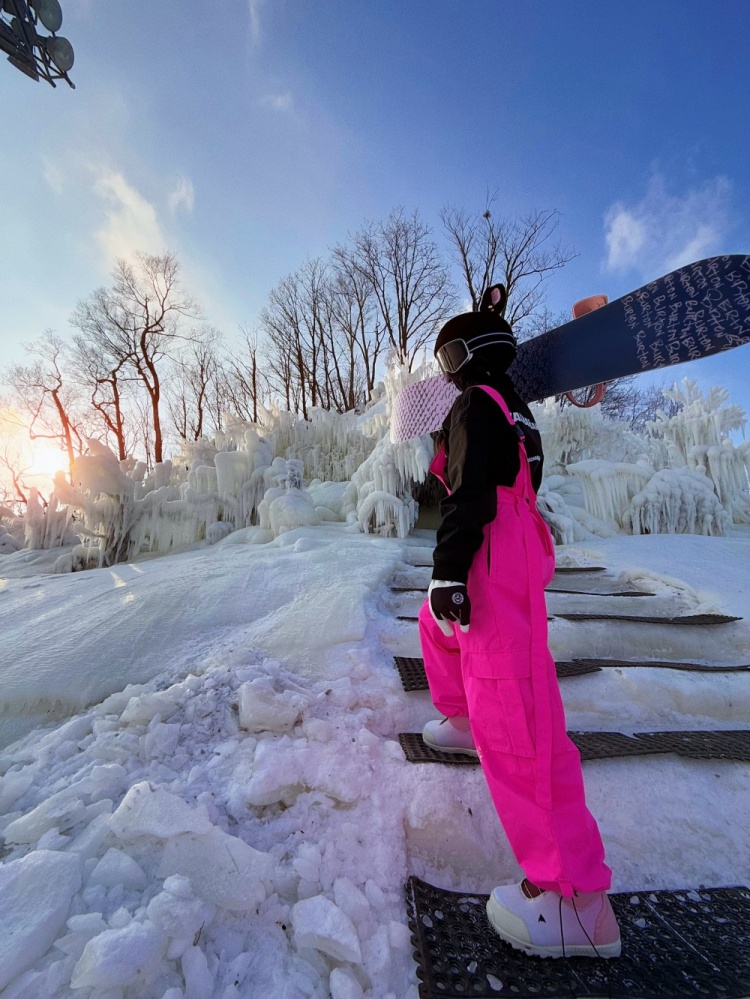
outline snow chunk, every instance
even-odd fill
[[[241,840],[215,827],[206,835],[181,835],[169,840],[165,848],[158,872],[159,878],[177,874],[187,877],[197,896],[231,911],[246,911],[253,908],[266,897],[262,880],[271,876],[275,864],[270,855],[254,849]]]
[[[120,839],[128,840],[143,836],[152,836],[164,840],[188,832],[206,834],[213,828],[204,806],[191,807],[179,797],[161,789],[153,790],[148,782],[141,782],[131,788],[109,821],[110,828]]]
[[[110,888],[120,884],[125,888],[141,888],[145,887],[147,880],[146,874],[137,862],[124,852],[115,848],[110,848],[92,871],[88,884],[92,885],[99,884]]]
[[[94,766],[89,774],[75,785],[75,790],[91,797],[92,801],[96,801],[107,798],[112,799],[118,796],[126,785],[127,775],[125,768],[118,764],[105,764]]]
[[[180,703],[180,692],[177,684],[176,686],[164,691],[151,692],[136,696],[132,696],[120,717],[121,722],[132,724],[147,724],[158,714],[162,719],[166,719],[176,711]]]
[[[0,814],[5,814],[10,808],[31,786],[33,782],[33,774],[20,771],[7,773],[0,781]]]
[[[65,954],[74,958],[76,962],[79,960],[87,943],[94,937],[105,931],[107,926],[100,912],[92,912],[71,917],[67,922],[68,934],[60,939],[56,940],[54,946]]]
[[[6,842],[30,844],[36,843],[42,835],[51,829],[65,830],[73,827],[85,816],[86,809],[82,801],[66,790],[51,796],[29,812],[9,824],[3,834]]]
[[[175,876],[165,880],[165,890],[156,895],[149,904],[147,910],[148,918],[171,938],[193,940],[200,929],[212,922],[216,911],[214,906],[194,897],[190,883],[186,878]]]
[[[145,982],[148,977],[148,969],[159,961],[166,947],[166,939],[163,933],[150,922],[144,923],[131,922],[127,927],[107,930],[90,940],[74,969],[70,986],[75,989],[96,987],[107,988],[129,984],[136,981]]]
[[[297,944],[301,947],[312,947],[338,960],[359,963],[362,959],[359,941],[353,923],[337,905],[322,894],[295,903],[291,911],[291,919]]]
[[[331,999],[362,999],[364,992],[359,982],[350,968],[335,968],[331,973],[329,981],[329,988]]]
[[[197,946],[192,946],[185,951],[182,957],[181,966],[186,985],[185,994],[187,999],[208,999],[213,995],[214,987],[213,977],[208,967],[207,960],[203,952]]]
[[[240,725],[249,732],[269,731],[280,732],[292,727],[298,719],[304,702],[302,698],[290,691],[276,692],[271,677],[261,677],[241,685],[238,692],[239,702]]]
[[[0,866],[0,897],[3,901],[0,910],[0,990],[33,965],[46,953],[64,926],[72,897],[81,887],[81,863],[79,857],[50,851],[38,851]]]

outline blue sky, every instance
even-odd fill
[[[136,249],[174,249],[183,261],[186,283],[203,304],[208,318],[231,338],[241,323],[253,324],[274,283],[370,219],[384,218],[395,205],[418,209],[439,235],[439,210],[447,204],[481,210],[488,189],[500,192],[495,210],[512,216],[537,208],[561,211],[560,235],[579,255],[549,283],[549,305],[559,311],[594,291],[617,297],[678,264],[715,253],[750,251],[750,194],[748,120],[750,7],[745,0],[605,3],[588,0],[198,0],[62,0],[65,33],[76,48],[75,91],[34,82],[0,61],[3,120],[0,171],[3,204],[0,249],[0,366],[23,357],[22,346],[50,327],[63,334],[76,301],[107,280],[115,257]],[[750,347],[670,372],[728,385],[733,399],[750,410]]]

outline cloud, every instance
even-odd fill
[[[130,257],[137,249],[154,254],[163,252],[166,243],[156,210],[152,204],[127,182],[123,174],[107,167],[97,170],[98,175],[93,190],[103,203],[105,219],[103,227],[96,232],[96,237],[109,262],[114,259]]]
[[[250,20],[250,27],[252,40],[256,45],[260,40],[261,34],[260,11],[266,0],[248,0],[248,8]]]
[[[44,179],[52,191],[58,195],[62,193],[64,185],[63,175],[58,166],[51,161],[45,158],[43,161],[43,175]]]
[[[604,220],[607,251],[605,270],[624,272],[635,269],[645,277],[670,271],[693,261],[720,251],[730,227],[731,184],[726,177],[720,176],[708,181],[701,187],[689,190],[682,196],[668,193],[663,175],[655,173],[649,182],[645,196],[633,206],[618,201],[607,210]]]
[[[259,100],[263,106],[267,106],[280,111],[286,111],[291,110],[293,103],[293,99],[291,93],[287,93],[275,95],[266,95]]]
[[[179,178],[175,187],[169,195],[168,202],[170,212],[174,215],[179,209],[183,209],[189,213],[193,212],[194,204],[194,188],[192,182],[187,178],[183,176]]]

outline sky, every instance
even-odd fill
[[[549,307],[559,312],[586,295],[604,292],[614,299],[680,264],[715,254],[750,251],[748,6],[745,0],[605,3],[595,0],[274,0],[158,0],[62,0],[63,29],[75,48],[74,89],[33,82],[0,59],[3,124],[0,146],[0,370],[25,357],[22,347],[50,328],[65,336],[75,303],[109,280],[114,260],[136,250],[174,250],[182,262],[185,283],[202,304],[207,318],[231,339],[241,324],[253,326],[275,283],[370,220],[384,219],[396,206],[418,210],[441,242],[440,209],[447,205],[482,211],[488,191],[498,191],[495,212],[512,217],[540,208],[560,212],[559,236],[578,256],[548,282]],[[696,377],[702,385],[727,384],[732,398],[750,411],[750,346],[667,373]]]

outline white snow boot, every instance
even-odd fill
[[[515,948],[540,957],[565,957],[582,956],[606,958],[619,957],[621,950],[620,931],[606,892],[578,893],[571,899],[552,891],[544,891],[535,898],[527,897],[522,884],[498,887],[492,891],[487,906],[489,922],[500,937]]]
[[[435,750],[446,753],[460,753],[478,757],[468,719],[463,717],[455,717],[431,721],[426,724],[423,730],[422,737],[426,745]]]

